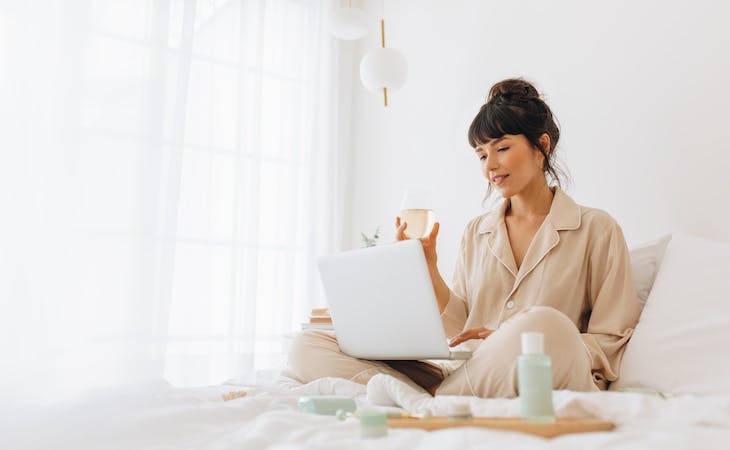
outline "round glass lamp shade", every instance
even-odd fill
[[[360,64],[360,73],[362,82],[367,89],[374,91],[384,88],[393,89],[398,89],[404,85],[407,79],[408,67],[406,59],[402,53],[392,48],[377,48],[367,53],[363,58]]]
[[[368,31],[367,22],[367,18],[365,14],[362,10],[355,8],[338,8],[332,18],[330,29],[333,35],[339,39],[348,40],[356,40],[365,36]]]

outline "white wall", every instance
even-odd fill
[[[484,212],[480,205],[487,184],[466,138],[466,130],[493,83],[510,76],[522,76],[535,83],[560,121],[562,135],[557,149],[575,181],[568,192],[581,204],[606,210],[620,222],[630,246],[676,229],[730,241],[730,180],[730,146],[726,132],[730,119],[730,3],[717,1],[491,1],[385,0],[386,45],[403,51],[409,62],[409,80],[402,90],[389,93],[389,106],[384,109],[381,96],[368,92],[359,81],[358,63],[366,51],[378,45],[381,2],[362,2],[373,18],[373,33],[354,46],[350,138],[349,198],[343,243],[347,248],[360,247],[359,232],[385,227],[384,240],[394,240],[393,218],[397,215],[402,188],[421,185],[437,190],[435,205],[440,222],[439,259],[442,274],[450,282],[457,246],[466,221]]]

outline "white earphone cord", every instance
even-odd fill
[[[469,374],[468,370],[468,366],[469,360],[466,360],[464,364],[464,368],[466,380],[470,390],[473,396],[477,397],[477,395],[472,385]]]

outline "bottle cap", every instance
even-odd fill
[[[523,332],[521,335],[522,350],[522,354],[544,354],[544,337],[543,333],[539,332]]]
[[[466,416],[471,415],[471,409],[469,403],[456,403],[452,405],[451,410],[449,415],[456,416]]]
[[[449,420],[454,421],[464,421],[473,419],[469,403],[455,403],[451,408],[448,417]]]

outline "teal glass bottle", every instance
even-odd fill
[[[550,357],[544,354],[544,337],[542,333],[536,332],[526,332],[521,335],[522,343],[522,352],[517,361],[518,388],[520,407],[520,416],[527,421],[535,423],[554,423],[555,417],[552,395],[552,366]]]

